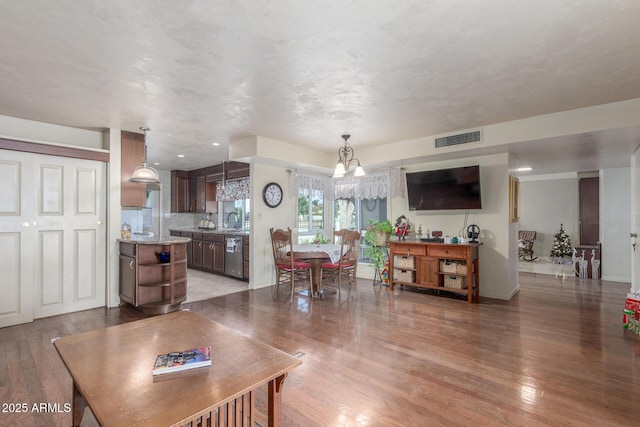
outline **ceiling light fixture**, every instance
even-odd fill
[[[147,163],[147,153],[146,134],[150,129],[146,127],[140,127],[144,134],[144,156],[142,165],[137,167],[129,180],[130,182],[148,184],[155,184],[160,182],[158,172],[152,167]]]
[[[530,167],[521,167],[516,170],[519,172],[525,172],[530,171],[533,169]]]
[[[351,137],[347,133],[341,136],[344,140],[344,146],[338,150],[339,159],[336,166],[333,176],[335,178],[339,178],[351,174],[350,168],[353,162],[357,162],[357,165],[352,175],[357,177],[366,175],[358,159],[354,157],[354,151],[347,141]]]

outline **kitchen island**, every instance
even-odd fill
[[[130,239],[119,239],[120,245],[120,258],[119,295],[122,303],[127,303],[139,309],[146,314],[162,314],[178,310],[187,297],[187,245],[191,239],[184,237],[171,237],[167,239],[160,239],[152,237],[137,237]]]

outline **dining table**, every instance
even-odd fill
[[[333,263],[338,262],[343,254],[341,254],[342,245],[328,243],[330,244],[294,244],[291,252],[293,257],[297,259],[306,259],[311,265],[311,280],[313,292],[314,295],[321,295],[322,291],[321,270],[322,263],[329,260]]]

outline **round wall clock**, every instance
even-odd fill
[[[282,202],[283,194],[282,189],[279,184],[273,182],[266,185],[263,190],[262,197],[263,195],[263,200],[268,207],[274,208],[278,206]]]

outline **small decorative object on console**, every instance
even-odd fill
[[[397,237],[402,240],[405,240],[410,228],[409,223],[405,216],[406,215],[401,215],[401,216],[397,218],[395,224]]]

